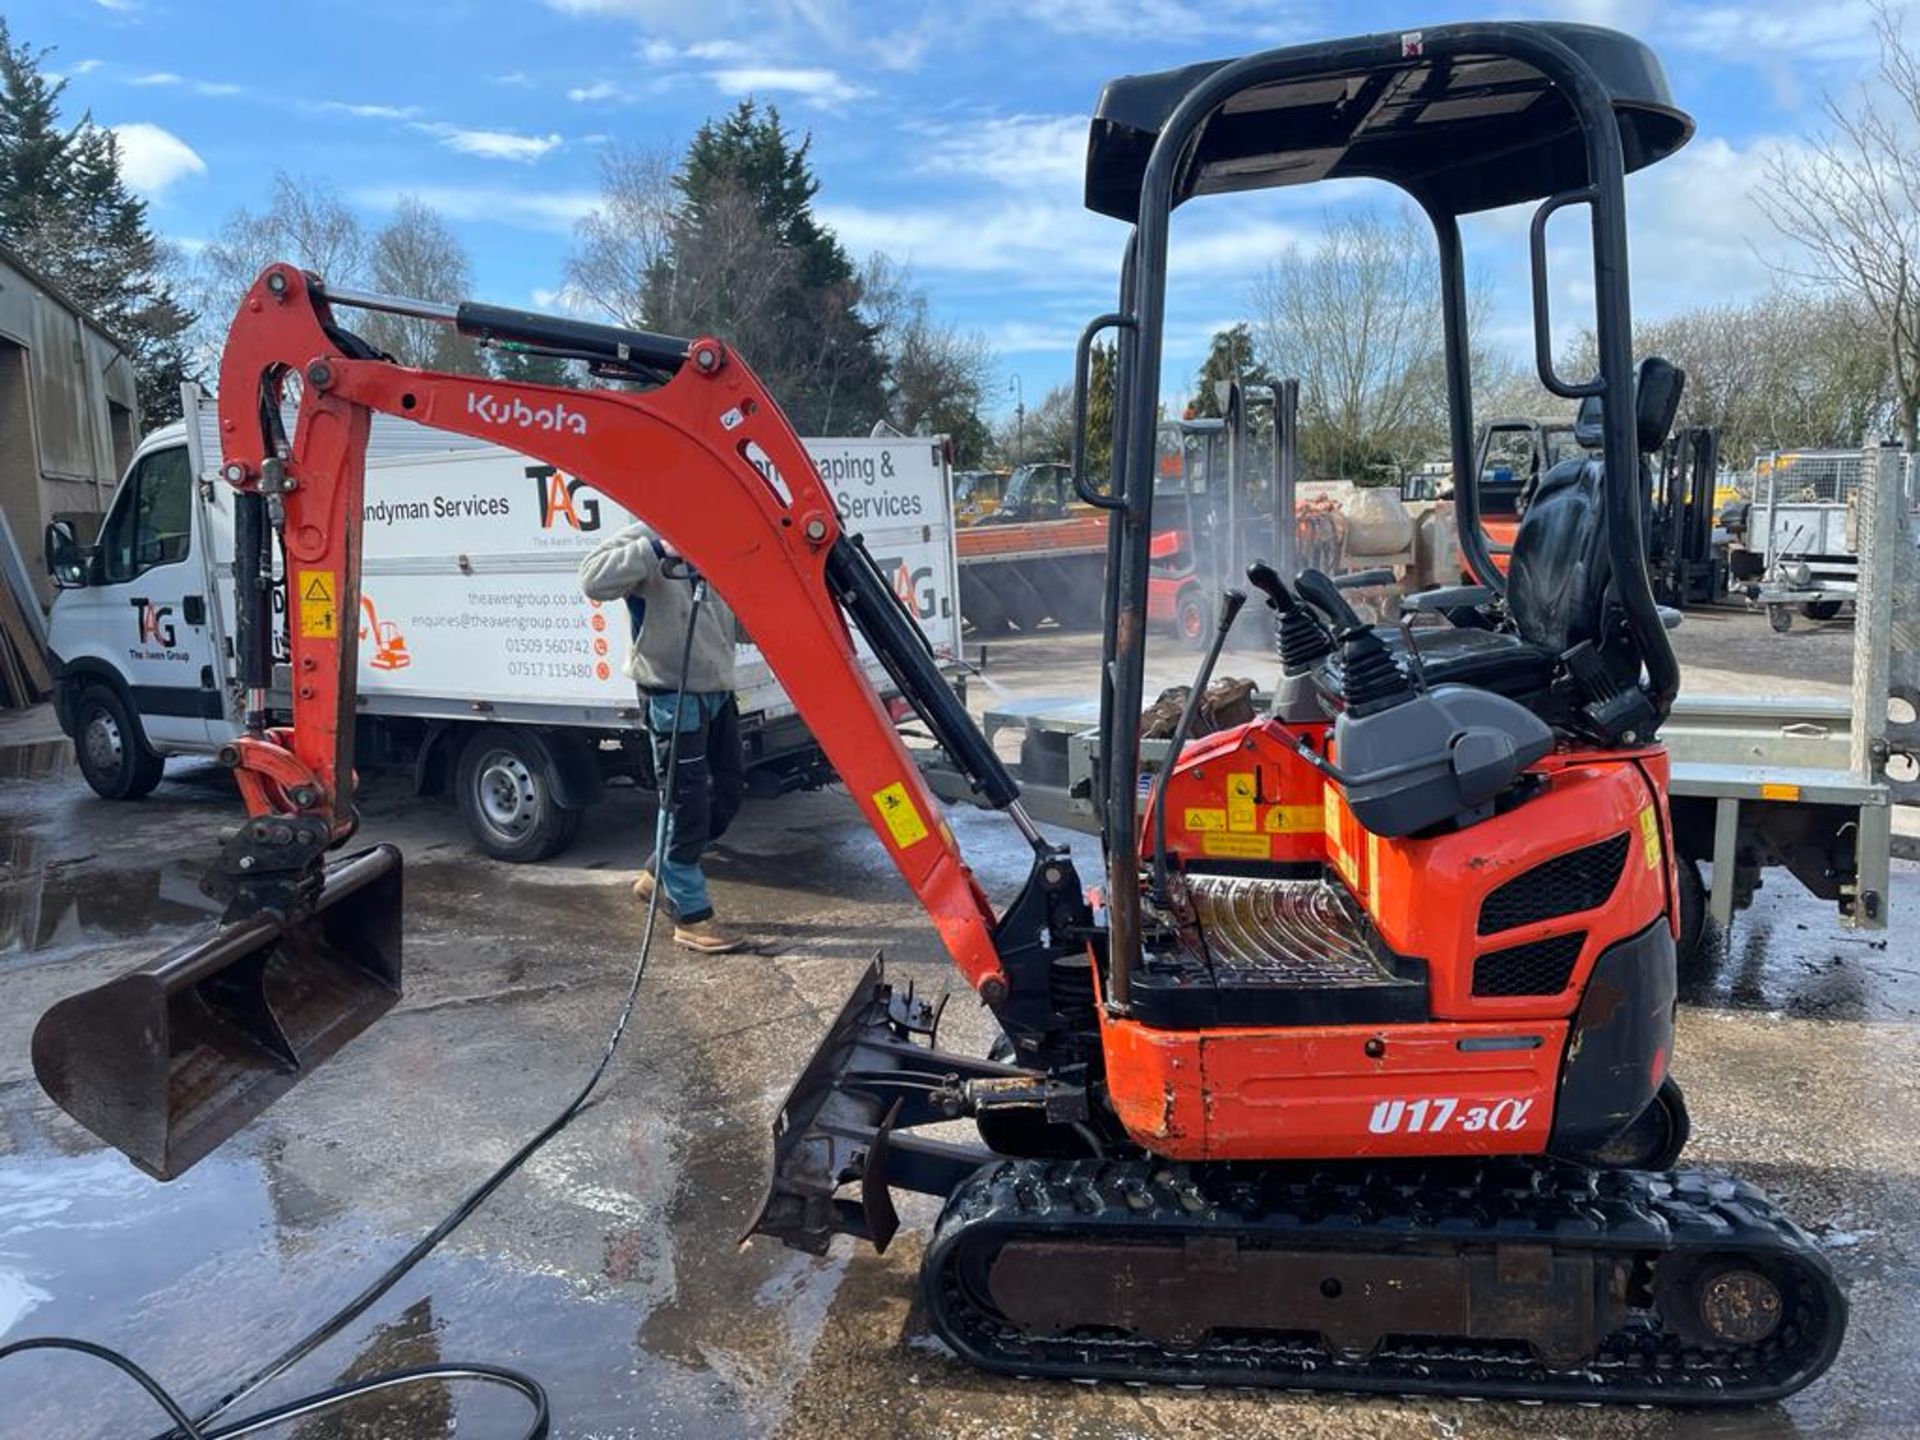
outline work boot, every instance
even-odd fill
[[[651,869],[641,871],[633,883],[632,892],[637,902],[644,907],[650,903],[657,886],[657,880]]]
[[[710,916],[699,921],[675,924],[673,939],[680,946],[705,954],[721,954],[740,950],[745,944],[744,937],[725,927]]]

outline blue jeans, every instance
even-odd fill
[[[664,853],[657,856],[660,881],[677,922],[689,925],[711,917],[713,911],[700,860],[705,848],[725,832],[745,795],[746,781],[737,706],[732,692],[690,692],[682,696],[677,718],[674,695],[643,692],[658,786],[665,786],[669,744],[678,730],[673,794],[658,797],[665,819]]]

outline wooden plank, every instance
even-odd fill
[[[34,690],[34,699],[51,692],[53,684],[51,672],[41,647],[37,644],[10,588],[0,585],[0,629],[4,630],[27,682]]]

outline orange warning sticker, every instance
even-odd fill
[[[338,577],[333,571],[296,571],[295,587],[298,598],[299,632],[302,637],[316,639],[338,639],[337,597],[339,590]]]
[[[927,838],[930,833],[903,783],[896,782],[873,793],[872,801],[896,845],[904,850]]]

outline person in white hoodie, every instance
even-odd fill
[[[656,775],[664,781],[669,743],[677,728],[676,776],[663,853],[650,858],[633,887],[642,903],[652,899],[656,869],[675,923],[674,941],[687,948],[712,955],[741,949],[745,938],[716,920],[701,860],[706,849],[725,832],[746,793],[746,780],[734,678],[736,622],[724,601],[709,588],[698,609],[690,652],[685,637],[694,597],[694,578],[664,540],[643,524],[634,524],[602,541],[580,562],[580,586],[590,600],[625,600],[633,635],[624,669],[638,687],[651,735]],[[683,653],[687,655],[685,675],[679,673]]]

